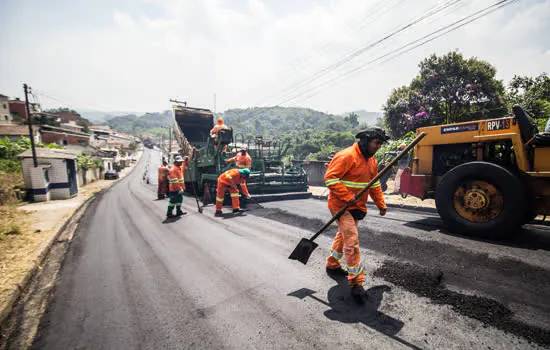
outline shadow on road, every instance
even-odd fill
[[[412,349],[422,349],[395,335],[405,326],[403,322],[378,311],[382,301],[384,292],[388,292],[392,289],[386,285],[380,285],[369,288],[366,292],[368,297],[366,303],[362,305],[358,304],[352,299],[346,276],[342,278],[332,278],[339,283],[330,289],[327,296],[328,302],[314,295],[316,292],[307,288],[302,288],[287,295],[302,299],[309,297],[318,302],[331,308],[323,313],[328,319],[344,323],[361,323],[370,328],[385,335],[398,342]]]
[[[168,224],[176,222],[179,220],[180,220],[181,217],[173,217],[171,218],[165,218],[164,222],[163,220],[162,223],[163,224]]]
[[[403,226],[428,232],[439,231],[439,233],[450,236],[475,241],[489,243],[497,245],[505,246],[524,249],[537,250],[543,250],[550,251],[550,231],[546,228],[534,227],[532,224],[520,229],[513,237],[511,237],[499,240],[493,240],[468,236],[454,233],[448,231],[440,218],[427,218],[411,221],[393,218],[388,218],[389,220],[403,222]]]
[[[221,218],[225,220],[226,219],[231,219],[233,218],[246,216],[247,215],[242,212],[238,213],[224,213]]]

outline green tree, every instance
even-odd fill
[[[515,104],[518,104],[526,110],[535,121],[540,130],[544,130],[547,121],[550,117],[550,78],[546,72],[534,78],[523,76],[514,76],[510,83],[508,88],[509,92],[508,97],[510,107]]]
[[[358,121],[359,116],[355,113],[351,112],[353,113],[348,114],[343,120],[349,123],[350,123],[353,128],[357,127],[359,124],[359,119]]]
[[[504,98],[505,91],[503,83],[495,78],[496,70],[492,65],[475,57],[466,59],[459,52],[454,51],[442,56],[432,55],[422,61],[419,65],[420,71],[410,84],[394,90],[383,107],[385,112],[385,122],[393,136],[398,137],[421,126],[452,123],[485,118],[501,115],[506,110]]]

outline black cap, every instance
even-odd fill
[[[377,127],[372,127],[358,133],[355,137],[359,139],[364,138],[376,138],[381,140],[386,141],[390,140],[390,137],[386,135],[385,130],[381,128]]]

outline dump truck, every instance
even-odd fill
[[[411,171],[404,174],[401,178],[401,192],[423,199],[435,199],[437,211],[450,231],[466,235],[495,239],[503,238],[518,232],[521,225],[529,222],[539,215],[550,215],[550,134],[540,133],[530,117],[520,106],[514,106],[509,117],[419,128],[416,135],[423,132],[427,134],[414,149]]]
[[[247,182],[248,189],[257,201],[265,201],[277,199],[298,199],[311,197],[311,193],[307,192],[307,174],[301,166],[287,167],[282,160],[291,145],[287,142],[278,140],[268,140],[261,136],[253,138],[247,138],[242,135],[233,135],[233,129],[220,130],[217,138],[212,138],[210,132],[214,125],[214,115],[209,109],[195,108],[180,104],[176,104],[172,107],[174,119],[174,135],[180,147],[179,153],[190,158],[189,169],[185,173],[185,183],[188,191],[193,191],[202,198],[204,204],[210,203],[215,196],[217,181],[220,174],[235,166],[225,161],[232,157],[245,146],[252,159],[251,174]]]

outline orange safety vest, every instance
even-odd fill
[[[184,162],[181,167],[177,166],[173,164],[169,171],[169,188],[170,192],[176,192],[180,190],[181,189],[185,190],[184,175],[184,169],[188,167],[186,162]]]
[[[219,130],[224,129],[230,129],[224,124],[217,124],[211,129],[210,134],[217,135],[214,137],[218,138],[217,137]]]
[[[230,187],[236,187],[239,183],[243,192],[246,196],[250,196],[246,185],[246,181],[241,175],[238,169],[231,169],[221,174],[218,178],[218,185],[224,185]]]
[[[247,153],[243,156],[241,152],[239,152],[236,156],[226,160],[228,163],[235,162],[237,167],[237,168],[242,169],[246,168],[250,169],[251,167],[252,160],[249,154]]]
[[[161,165],[158,169],[158,181],[161,182],[166,182],[168,179],[169,173],[169,169],[167,166]]]
[[[370,157],[367,161],[361,152],[357,143],[335,154],[327,169],[325,176],[325,184],[329,188],[330,192],[328,200],[328,206],[330,211],[338,211],[348,202],[378,174],[378,165],[374,157]],[[384,210],[386,206],[380,183],[378,180],[374,185],[357,200],[349,209],[358,209],[367,212],[366,204],[369,194],[377,207]]]

